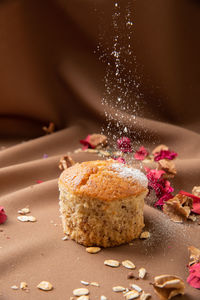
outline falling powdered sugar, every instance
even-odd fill
[[[116,171],[119,175],[120,177],[129,178],[133,180],[133,181],[137,180],[142,186],[146,187],[148,186],[148,182],[147,178],[140,170],[129,167],[127,167],[120,163],[115,163],[111,165],[112,170]]]

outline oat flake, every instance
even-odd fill
[[[120,263],[116,260],[105,260],[104,263],[106,266],[115,267],[119,267]]]
[[[17,219],[22,222],[35,222],[36,220],[37,219],[33,216],[29,216],[23,215],[22,216],[18,216]]]
[[[100,286],[99,283],[95,282],[91,282],[90,285],[93,286],[99,287]]]
[[[10,287],[12,288],[10,289],[17,290],[18,290],[18,287],[15,285],[14,285]]]
[[[127,289],[121,286],[116,286],[111,289],[115,292],[122,292],[126,290]]]
[[[135,284],[131,284],[131,287],[138,292],[141,292],[142,290],[142,288]]]
[[[101,248],[99,247],[88,247],[87,249],[86,247],[86,252],[90,253],[91,254],[95,254],[101,251]]]
[[[88,284],[89,286],[89,282],[83,281],[84,280],[80,281],[82,284],[87,286]]]
[[[144,279],[144,277],[145,277],[147,272],[145,268],[140,268],[139,271],[139,278]]]
[[[139,293],[136,291],[131,291],[127,292],[124,296],[126,297],[126,300],[128,300],[135,299],[139,297]]]
[[[100,300],[107,300],[107,297],[103,295],[100,297]]]
[[[126,260],[122,262],[122,265],[127,268],[130,269],[135,269],[136,268],[134,264],[134,263],[129,260]]]
[[[45,291],[49,291],[53,289],[53,287],[51,283],[47,281],[41,281],[37,286],[37,288]]]
[[[18,209],[18,213],[22,215],[26,215],[26,214],[30,213],[30,209],[28,208],[23,208],[19,210]]]
[[[73,290],[73,295],[76,296],[84,296],[89,294],[89,290],[85,288],[80,288]]]
[[[76,299],[83,300],[89,300],[89,296],[84,295],[79,297]]]

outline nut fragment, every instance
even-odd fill
[[[90,143],[94,148],[99,147],[106,146],[107,144],[107,137],[105,135],[101,134],[91,134],[90,137]]]
[[[188,248],[190,255],[190,260],[191,260],[189,264],[190,266],[192,265],[200,262],[200,251],[199,249],[194,247],[195,246],[192,246],[188,247]]]
[[[152,154],[155,154],[161,151],[162,150],[169,150],[168,146],[162,144],[160,145],[155,148],[154,149],[152,152]]]
[[[170,161],[166,159],[163,159],[158,161],[158,170],[162,170],[165,171],[165,175],[164,173],[163,176],[165,178],[173,178],[176,174],[177,173],[176,170],[175,165],[173,161]]]
[[[19,210],[18,209],[18,213],[22,215],[26,215],[26,214],[30,213],[30,209],[28,208],[23,208]]]
[[[24,290],[28,289],[28,284],[25,282],[21,282],[20,285],[20,289]]]
[[[177,194],[174,198],[170,199],[166,202],[165,203],[163,207],[163,212],[169,216],[172,221],[177,222],[182,222],[186,220],[189,217],[192,207],[193,200],[190,198],[186,196],[181,194]]]
[[[88,247],[87,249],[86,247],[86,252],[90,253],[91,254],[95,254],[101,251],[101,248],[99,247]]]
[[[151,298],[151,294],[150,293],[146,293],[143,291],[140,297],[140,300],[146,300],[150,298]]]
[[[67,155],[66,155],[62,157],[61,156],[59,163],[59,169],[62,171],[70,167],[75,164],[75,163],[71,157]]]
[[[115,267],[119,267],[120,263],[116,260],[105,260],[104,263],[106,266]]]
[[[139,278],[144,279],[144,277],[145,277],[147,272],[145,268],[140,268],[139,271]]]
[[[125,298],[126,296],[126,300],[128,300],[135,299],[139,297],[139,293],[137,291],[133,290],[132,290],[124,294]]]
[[[126,290],[127,289],[121,286],[116,286],[111,289],[115,292],[122,292]]]
[[[183,280],[176,276],[170,275],[159,275],[161,276],[156,276],[154,279],[154,283],[153,285],[155,293],[156,293],[161,300],[166,300],[170,299],[175,296],[179,294],[182,294],[183,296],[185,287]]]
[[[24,215],[22,216],[18,216],[17,219],[22,222],[35,222],[36,220],[37,219],[33,216],[28,216]]]
[[[85,288],[79,288],[74,290],[73,291],[73,295],[76,296],[81,296],[88,295],[89,294],[89,290]]]
[[[145,231],[141,233],[140,238],[141,239],[146,239],[150,238],[150,232],[146,231]]]
[[[93,286],[99,287],[100,286],[99,283],[95,282],[91,282],[90,285]]]
[[[194,186],[192,190],[192,194],[198,197],[200,197],[200,186]]]
[[[131,288],[137,291],[137,292],[141,292],[142,290],[143,289],[139,286],[135,284],[131,284]]]
[[[136,268],[134,264],[134,263],[129,260],[124,260],[126,261],[122,261],[122,265],[126,268],[131,269],[135,269]]]
[[[47,281],[41,281],[37,286],[37,288],[45,291],[49,291],[53,289],[53,287],[51,283]]]

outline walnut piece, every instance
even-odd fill
[[[165,203],[163,207],[163,212],[169,216],[172,221],[181,223],[187,219],[188,219],[191,211],[192,207],[193,200],[185,195],[177,194],[174,198],[170,199],[166,202]]]
[[[165,171],[166,174],[163,175],[163,177],[168,178],[173,178],[176,174],[177,173],[174,162],[172,161],[170,161],[166,159],[161,159],[163,160],[158,161],[158,170],[162,170]]]
[[[91,134],[90,137],[90,144],[95,148],[99,147],[97,148],[99,148],[103,147],[107,145],[107,137],[105,135],[99,134]]]
[[[175,296],[179,294],[184,294],[185,285],[183,281],[183,280],[176,276],[172,275],[159,275],[161,276],[156,276],[154,279],[153,287],[155,292],[161,300],[166,300],[170,299]]]
[[[75,164],[75,163],[71,157],[67,155],[62,157],[61,156],[59,163],[59,168],[62,172],[63,171],[68,168]]]
[[[52,122],[50,122],[48,126],[49,127],[45,126],[42,127],[43,131],[45,131],[46,134],[50,134],[54,132],[55,130],[55,124]]]
[[[193,247],[195,246],[192,246],[188,247],[188,248],[190,255],[190,259],[191,261],[189,263],[190,266],[197,263],[200,263],[200,249]]]
[[[198,197],[200,197],[200,186],[194,186],[192,190],[192,194]]]
[[[169,150],[168,146],[162,144],[158,146],[152,151],[152,154],[154,154],[158,153],[162,150]]]

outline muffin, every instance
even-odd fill
[[[64,232],[77,242],[85,246],[95,246],[110,247],[129,242],[139,236],[144,226],[143,209],[144,203],[144,199],[148,191],[147,187],[148,183],[146,176],[139,170],[112,160],[104,161],[90,161],[76,164],[64,171],[59,178],[60,202],[60,210]]]

